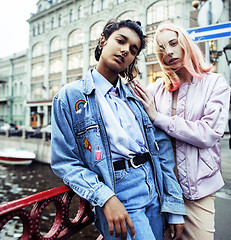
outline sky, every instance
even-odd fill
[[[36,12],[36,4],[39,0],[4,0],[6,1],[1,0],[0,5],[0,58],[2,58],[24,50],[28,48],[29,44],[29,25],[27,21],[30,18],[31,14]]]

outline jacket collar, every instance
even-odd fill
[[[84,94],[89,95],[93,92],[94,89],[95,91],[95,86],[92,76],[91,72],[92,74],[93,69],[89,69],[89,70],[86,75],[84,79],[84,91],[83,89]],[[121,86],[124,91],[125,97],[126,98],[135,98],[135,97],[131,89],[122,82],[124,81],[121,81]]]

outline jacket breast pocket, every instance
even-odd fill
[[[88,165],[92,165],[94,166],[99,162],[100,162],[105,159],[105,153],[101,137],[99,126],[97,122],[92,118],[89,118],[84,121],[80,122],[79,123],[75,125],[74,129],[76,138],[76,143],[78,147],[81,156]]]

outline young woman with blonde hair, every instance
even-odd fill
[[[185,221],[185,227],[181,239],[194,240],[202,239],[209,240],[213,239],[215,230],[214,225],[214,217],[215,213],[214,200],[215,192],[219,190],[224,184],[221,173],[221,161],[220,140],[224,132],[227,122],[229,106],[230,92],[230,88],[225,79],[221,74],[211,72],[212,65],[206,65],[203,55],[198,47],[191,39],[187,32],[179,26],[172,23],[163,23],[157,29],[154,40],[157,58],[165,76],[166,77],[158,79],[145,90],[138,82],[132,81],[130,84],[138,98],[143,104],[145,109],[154,125],[165,131],[171,138],[174,149],[176,166],[175,173],[182,187],[187,214]]]

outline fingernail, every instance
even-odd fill
[[[132,238],[135,239],[135,235],[133,235]]]

